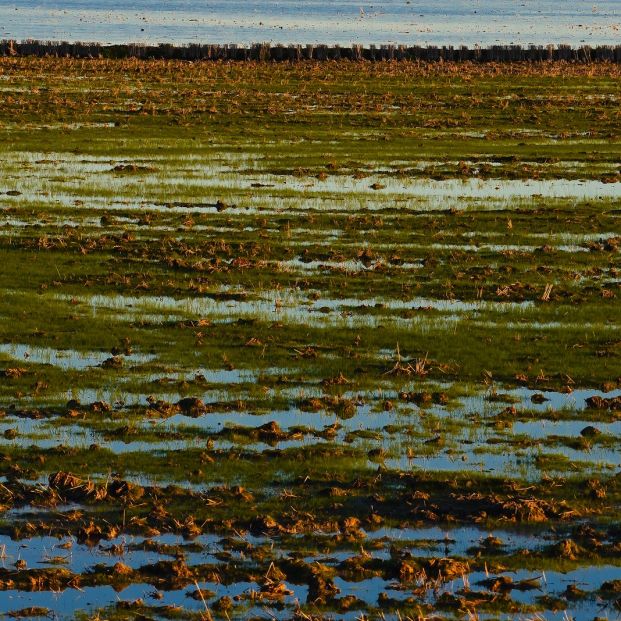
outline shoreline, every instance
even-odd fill
[[[621,63],[621,45],[578,46],[560,45],[534,46],[502,45],[483,47],[452,46],[360,45],[343,46],[337,45],[274,45],[266,43],[243,46],[235,44],[157,44],[151,45],[135,43],[119,44],[104,44],[93,42],[74,42],[33,40],[19,41],[5,39],[0,41],[0,57],[18,56],[123,59],[123,58],[200,61],[269,61],[274,62],[331,61],[347,60],[356,61],[411,61],[434,62],[555,62],[560,61],[585,64],[596,63]]]

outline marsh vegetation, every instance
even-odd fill
[[[0,58],[0,553],[0,614],[88,619],[333,618],[615,618],[621,603],[620,456],[621,407],[621,184],[619,107],[621,67],[603,64],[472,65],[395,63],[239,64]]]

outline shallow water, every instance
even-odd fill
[[[70,350],[31,346],[23,344],[1,344],[0,349],[0,356],[4,355],[16,361],[53,365],[65,370],[83,370],[100,365],[112,357],[112,353],[92,351],[82,352]],[[134,353],[120,356],[124,363],[137,364],[145,363],[153,360],[156,356]]]
[[[621,12],[616,0],[604,0],[595,4],[584,0],[515,2],[511,0],[444,0],[435,2],[388,0],[376,3],[354,1],[316,0],[311,1],[283,0],[276,2],[265,0],[204,0],[199,3],[182,0],[139,0],[130,7],[118,0],[101,0],[95,7],[87,0],[13,0],[0,7],[0,37],[113,42],[197,42],[245,44],[268,41],[275,43],[354,43],[375,44],[396,42],[406,44],[467,45],[572,43],[612,43],[617,39]]]
[[[16,542],[2,535],[0,545],[4,551],[3,566],[10,566],[19,559],[26,561],[28,567],[63,565],[60,559],[66,559],[74,571],[85,571],[97,563],[110,566],[119,561],[135,569],[161,559],[160,553],[141,549],[145,539],[129,536],[107,541],[104,546],[88,547],[69,538],[35,537],[26,542]],[[521,570],[501,573],[475,571],[466,576],[448,581],[439,587],[441,592],[454,593],[465,586],[477,589],[480,582],[491,576],[505,575],[516,581],[538,577],[539,588],[525,591],[514,590],[511,595],[515,601],[530,604],[541,594],[560,595],[570,584],[589,591],[596,590],[606,580],[618,579],[621,575],[621,568],[610,565],[597,567],[578,567],[566,573],[556,571],[542,572]],[[133,601],[139,598],[153,602],[154,589],[151,585],[136,583],[117,592],[109,586],[68,589],[60,593],[5,591],[0,606],[0,614],[28,606],[45,606],[63,618],[78,608],[85,610],[110,605],[120,600]],[[442,529],[438,528],[406,529],[381,528],[368,534],[371,541],[401,541],[417,556],[425,557],[445,553],[454,555],[467,554],[468,547],[480,545],[489,533],[475,528]],[[371,605],[376,604],[380,593],[387,592],[394,599],[401,600],[410,595],[390,581],[375,577],[353,582],[337,577],[334,581],[342,597],[352,594]],[[528,550],[534,553],[545,539],[554,540],[554,535],[541,533],[536,537],[526,532],[504,532],[500,530],[492,533],[501,539],[505,550]],[[212,554],[221,549],[219,537],[205,534],[192,542],[202,550],[185,553],[188,566],[216,561]],[[235,596],[259,589],[259,584],[251,582],[237,582],[234,586],[202,581],[198,585],[215,593],[211,601],[224,595]],[[203,604],[186,596],[195,589],[191,586],[183,589],[166,591],[166,604],[183,606],[187,610],[202,610]],[[311,563],[316,561],[333,565],[345,560],[349,555],[336,551],[327,555],[308,555],[304,561]],[[605,606],[601,601],[589,600],[577,605],[576,613],[593,616]],[[286,586],[294,593],[284,601],[290,603],[306,600],[308,588],[286,582]],[[178,536],[164,535],[151,539],[154,543],[175,546],[183,545],[184,540]],[[390,558],[386,548],[370,552],[372,558],[385,559]],[[547,611],[538,618],[549,620],[567,618]],[[242,539],[255,544],[264,544],[267,540],[246,535]],[[114,545],[124,550],[122,554],[112,555],[105,550]],[[355,618],[348,615],[336,615],[340,619]],[[58,548],[62,544],[70,547]]]

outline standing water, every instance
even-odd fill
[[[431,45],[558,44],[609,44],[618,38],[621,19],[621,8],[615,0],[597,2],[578,0],[557,1],[471,0],[445,0],[430,2],[419,0],[384,0],[375,4],[360,0],[202,0],[198,2],[186,0],[137,0],[130,5],[119,0],[101,0],[95,4],[87,0],[14,0],[0,5],[0,38],[25,39],[97,41],[102,43],[153,42],[183,43],[195,42],[247,44],[256,42],[289,43],[371,44],[390,43]]]

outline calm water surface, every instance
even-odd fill
[[[146,42],[199,42],[247,44],[253,42],[294,43],[379,43],[476,45],[569,43],[573,45],[588,44],[612,44],[621,42],[621,2],[617,0],[596,1],[570,0],[390,0],[374,3],[354,0],[135,0],[130,3],[118,0],[9,0],[0,3],[0,38],[98,41],[112,43],[133,41]]]

